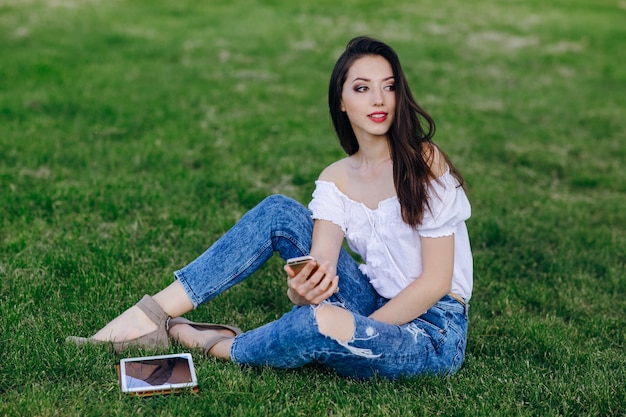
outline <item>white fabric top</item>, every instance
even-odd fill
[[[422,274],[421,246],[420,237],[441,237],[454,234],[454,265],[451,291],[467,300],[471,297],[473,282],[473,263],[469,238],[465,222],[471,215],[471,207],[464,190],[448,170],[439,178],[430,182],[429,189],[430,210],[426,209],[422,222],[415,230],[403,221],[399,202],[396,196],[380,201],[378,207],[373,210],[362,203],[352,200],[344,194],[331,182],[318,180],[309,206],[313,219],[326,220],[340,226],[344,233],[349,247],[363,258],[365,263],[358,267],[369,279],[371,284],[382,297],[391,299]]]

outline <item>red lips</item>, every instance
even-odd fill
[[[375,112],[368,115],[368,118],[372,121],[376,123],[382,123],[387,120],[388,113],[384,112]]]

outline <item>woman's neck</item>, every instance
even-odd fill
[[[360,142],[359,150],[354,154],[352,156],[353,163],[359,167],[367,169],[369,167],[375,167],[388,162],[391,157],[389,146],[386,140],[378,139],[374,141]]]

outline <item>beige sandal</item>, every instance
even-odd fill
[[[240,328],[233,326],[209,323],[200,323],[192,322],[182,317],[172,318],[169,322],[169,326],[170,328],[177,324],[186,324],[198,330],[228,330],[233,332],[235,336],[229,336],[221,334],[218,334],[206,341],[202,348],[205,355],[210,356],[208,351],[218,343],[224,340],[232,339],[236,336],[242,334],[243,332]]]
[[[161,348],[165,349],[169,347],[168,326],[170,318],[167,314],[149,295],[146,295],[135,305],[140,309],[157,325],[157,329],[147,334],[134,339],[119,342],[93,339],[93,337],[85,338],[86,337],[68,336],[66,342],[72,342],[77,345],[94,344],[107,344],[111,345],[115,352],[120,353],[130,346],[135,346],[147,348]]]

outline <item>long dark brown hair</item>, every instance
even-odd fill
[[[329,85],[329,107],[332,120],[341,146],[348,155],[353,155],[360,147],[346,113],[341,110],[342,93],[347,73],[354,62],[363,56],[376,55],[385,58],[391,66],[395,82],[396,108],[394,119],[389,131],[389,144],[393,168],[394,182],[403,220],[414,229],[422,222],[425,208],[428,208],[428,181],[435,177],[431,170],[428,158],[432,158],[435,150],[427,151],[424,146],[426,142],[433,147],[432,139],[435,133],[435,123],[431,116],[417,104],[411,92],[396,52],[389,46],[382,42],[372,38],[363,36],[352,39],[336,63],[332,73]],[[456,177],[461,185],[465,183],[460,173],[452,164],[446,154],[440,151],[450,168],[451,173]]]

